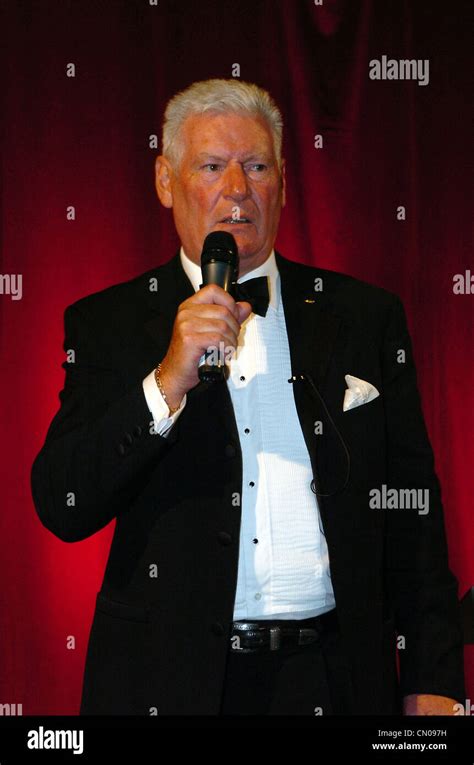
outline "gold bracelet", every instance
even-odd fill
[[[160,376],[161,367],[161,363],[159,363],[154,373],[155,380],[157,385],[164,400],[167,404],[169,410],[169,414],[171,415],[178,411],[180,407],[180,404],[178,407],[172,408],[167,401],[167,397],[164,391]]]

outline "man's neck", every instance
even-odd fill
[[[259,257],[258,259],[253,259],[249,262],[240,260],[239,263],[239,269],[238,278],[240,278],[255,270],[265,263],[271,255],[272,249],[263,257]]]

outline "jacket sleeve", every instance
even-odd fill
[[[93,328],[75,304],[66,309],[64,318],[65,328],[64,349],[69,359],[63,364],[66,374],[64,387],[59,396],[61,405],[48,430],[45,442],[32,467],[31,484],[36,511],[43,525],[59,538],[68,542],[80,541],[106,526],[115,516],[128,509],[143,488],[157,463],[165,451],[171,448],[177,436],[176,425],[164,436],[157,434],[146,400],[141,379],[132,382],[128,388],[124,386],[123,378],[118,371],[106,367]]]
[[[404,637],[405,647],[399,650],[401,691],[403,695],[414,693],[442,695],[464,701],[465,695],[463,668],[463,640],[458,600],[458,584],[449,567],[440,485],[435,472],[433,454],[423,418],[411,345],[404,310],[400,300],[396,297],[387,326],[382,359],[388,451],[388,488],[418,491],[419,509],[386,509],[385,576],[388,595],[393,607],[397,632]],[[421,506],[428,499],[426,507]]]

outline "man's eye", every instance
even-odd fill
[[[209,163],[203,166],[203,167],[210,172],[216,172],[216,171],[219,167],[219,165],[215,163]]]
[[[249,166],[250,171],[262,172],[266,169],[266,165],[262,163],[255,163]]]

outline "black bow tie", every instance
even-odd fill
[[[253,312],[264,317],[267,311],[269,303],[268,276],[253,277],[242,283],[234,283],[232,295],[236,301],[248,301],[252,306]]]

